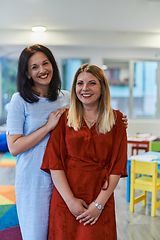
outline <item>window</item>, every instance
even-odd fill
[[[122,61],[104,60],[104,64],[103,67],[110,86],[111,100],[111,105],[114,109],[118,109],[129,117],[132,118],[155,118],[159,117],[158,114],[158,108],[159,104],[157,104],[160,100],[159,101],[157,78],[158,63],[153,61]]]
[[[0,58],[1,70],[1,84],[2,88],[1,93],[1,109],[0,116],[2,117],[6,117],[7,115],[7,105],[10,101],[13,94],[14,93],[17,91],[16,80],[17,70],[18,60],[16,59],[11,59],[4,57],[2,58]]]
[[[149,117],[147,118],[153,117],[155,118],[157,114],[157,80],[156,82],[157,75],[157,71],[158,63],[156,62],[151,62],[147,61],[149,62],[135,62],[134,65],[134,74],[133,95],[133,109],[132,111],[133,117]]]
[[[111,104],[112,108],[117,109],[118,109],[129,116],[129,99],[130,95],[129,82],[129,62],[105,60],[103,65],[104,71],[110,86],[111,102]]]

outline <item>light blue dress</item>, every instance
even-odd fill
[[[49,207],[51,195],[53,187],[51,176],[40,169],[44,153],[50,134],[49,132],[47,135],[41,142],[31,149],[17,156],[16,169],[16,177],[15,184],[16,200],[17,210],[19,221],[20,226],[22,234],[23,240],[47,240],[48,230],[48,225]],[[61,91],[57,100],[52,102],[44,98],[39,97],[39,101],[31,104],[27,102],[21,97],[19,93],[15,93],[12,97],[11,101],[9,104],[7,120],[7,129],[6,134],[14,135],[17,134],[22,134],[25,136],[30,134],[46,124],[48,118],[51,111],[54,111],[58,108],[69,107],[70,97],[70,93],[66,91]]]

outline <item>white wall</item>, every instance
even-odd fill
[[[151,120],[141,119],[140,120],[136,119],[129,119],[129,125],[127,130],[128,134],[145,133],[150,133],[156,136],[159,136],[160,138],[160,119],[155,120]]]

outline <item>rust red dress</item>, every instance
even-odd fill
[[[64,169],[70,186],[73,192],[75,197],[83,199],[88,204],[95,200],[101,189],[103,184],[110,174],[121,175],[121,177],[127,177],[127,172],[126,168],[127,164],[127,150],[126,129],[122,121],[122,115],[119,111],[115,111],[116,120],[115,124],[110,132],[105,134],[97,133],[96,128],[96,124],[89,129],[84,120],[80,131],[74,131],[74,129],[67,126],[67,122],[66,113],[63,114],[58,125],[53,131],[47,145],[42,164],[41,169],[49,173],[49,169],[56,170],[60,170]],[[49,240],[117,240],[115,215],[114,192],[107,202],[96,224],[83,226],[83,223],[79,223],[71,213],[66,204],[55,187],[54,187],[50,205],[49,228]]]

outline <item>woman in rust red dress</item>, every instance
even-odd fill
[[[108,82],[104,73],[99,67],[92,65],[84,64],[76,72],[73,83],[71,93],[71,100],[70,109],[62,115],[59,123],[52,133],[46,148],[41,169],[51,174],[55,186],[53,192],[50,204],[49,229],[49,240],[117,240],[115,215],[114,190],[118,183],[120,177],[127,177],[127,172],[126,168],[127,162],[127,151],[126,128],[122,120],[122,114],[118,111],[112,109],[110,105],[110,94]]]

